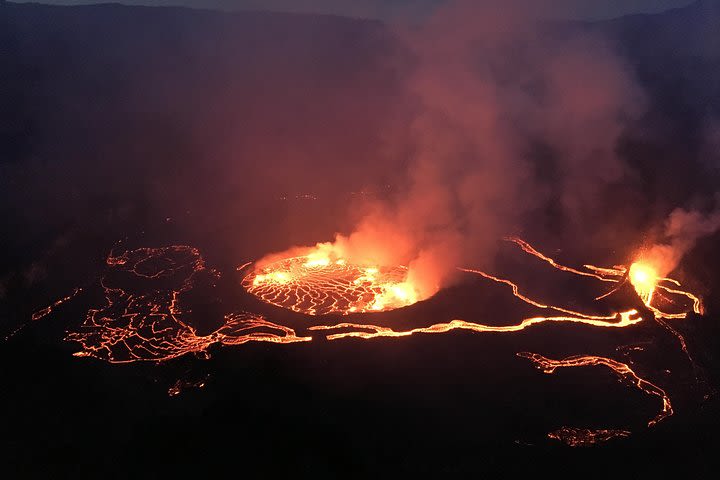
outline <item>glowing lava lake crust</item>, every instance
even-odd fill
[[[417,301],[417,295],[406,281],[407,268],[403,266],[389,267],[364,266],[352,264],[342,259],[333,261],[327,260],[315,260],[310,256],[301,256],[277,261],[247,275],[242,283],[248,292],[268,303],[308,315],[343,314],[387,311],[412,304]]]

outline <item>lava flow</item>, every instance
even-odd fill
[[[319,325],[310,327],[311,330],[338,331],[327,336],[331,340],[349,337],[368,339],[380,337],[403,337],[419,333],[443,333],[458,329],[498,333],[519,331],[534,325],[547,322],[559,322],[580,323],[596,327],[621,328],[636,324],[644,320],[638,311],[634,308],[608,315],[596,315],[566,308],[562,306],[546,304],[521,293],[518,285],[510,280],[497,277],[479,270],[458,267],[460,271],[478,275],[490,281],[510,287],[514,296],[523,302],[534,307],[554,313],[550,315],[536,316],[523,319],[518,324],[501,326],[489,325],[458,319],[445,323],[405,330],[395,330],[390,327],[359,323],[345,322],[333,325]],[[670,312],[661,310],[651,302],[655,291],[659,289],[667,293],[683,297],[692,303],[692,310],[701,313],[700,299],[691,293],[667,286],[680,287],[680,283],[673,279],[656,277],[649,268],[634,263],[630,270],[630,280],[640,297],[648,308],[654,312],[658,319],[671,319],[686,318],[688,311]],[[525,241],[514,237],[509,237],[505,240],[516,244],[525,252],[549,264],[556,269],[573,274],[613,283],[618,287],[624,282],[628,270],[621,266],[610,268],[584,265],[585,270],[564,266],[538,251]],[[660,323],[665,327],[670,328],[665,321]],[[684,340],[679,336],[680,340],[684,347]],[[679,302],[669,302],[674,305]]]
[[[107,258],[108,269],[101,282],[106,298],[105,306],[89,310],[84,323],[66,337],[82,346],[76,356],[91,356],[111,362],[164,361],[189,353],[204,353],[211,344],[237,345],[253,341],[276,343],[309,342],[313,336],[301,336],[292,328],[271,321],[258,314],[239,311],[224,314],[221,326],[203,336],[192,324],[192,312],[187,305],[186,296],[203,281],[214,287],[221,273],[206,267],[198,249],[186,246],[130,250]],[[639,300],[623,309],[602,315],[541,301],[532,297],[511,280],[470,268],[458,268],[463,272],[481,277],[495,285],[510,289],[514,297],[541,313],[508,325],[490,325],[460,319],[403,330],[384,325],[372,325],[360,321],[331,324],[316,323],[308,326],[307,330],[333,340],[351,337],[366,339],[382,337],[405,337],[416,334],[442,334],[456,329],[498,334],[515,332],[544,323],[574,323],[596,328],[622,329],[635,325],[653,316],[657,322],[679,338],[684,352],[689,356],[684,340],[668,322],[686,317],[690,310],[700,314],[702,308],[699,298],[682,289],[678,280],[658,276],[655,269],[639,260],[628,268],[585,265],[581,268],[567,267],[546,256],[519,238],[506,238],[524,252],[560,271],[612,284],[612,290],[596,298],[608,297],[628,284],[633,286]],[[243,276],[242,285],[249,293],[268,303],[312,316],[331,314],[345,315],[384,311],[410,305],[424,299],[409,279],[409,269],[403,266],[384,267],[354,263],[322,248],[323,244],[305,254],[272,261]],[[662,400],[661,412],[648,422],[649,427],[673,414],[672,403],[662,388],[636,374],[629,365],[610,358],[590,355],[579,355],[554,361],[536,353],[520,352],[519,356],[529,359],[548,374],[562,367],[604,366],[611,369],[622,381]],[[629,435],[627,430],[563,428],[547,435],[573,446],[587,445]],[[488,306],[490,311],[503,310],[505,305]],[[169,394],[174,395],[178,389],[172,386]],[[243,271],[249,264],[237,268]]]
[[[648,381],[637,376],[635,372],[626,364],[612,359],[598,356],[574,356],[559,360],[552,360],[536,353],[525,352],[521,352],[516,355],[530,360],[545,373],[550,374],[554,373],[556,369],[561,368],[589,366],[604,366],[609,368],[623,381],[639,389],[649,395],[653,395],[659,397],[662,402],[661,412],[648,422],[648,426],[651,426],[673,414],[673,408],[669,397],[663,389]]]
[[[81,343],[84,349],[76,355],[92,356],[115,362],[142,360],[163,360],[191,352],[204,351],[211,343],[238,344],[253,340],[280,343],[308,341],[313,337],[299,337],[293,329],[271,322],[259,315],[245,312],[227,313],[222,327],[207,335],[200,335],[187,321],[187,313],[181,306],[181,296],[193,288],[199,275],[218,278],[220,273],[206,267],[198,250],[187,245],[152,249],[144,248],[108,256],[107,263],[109,270],[100,283],[105,291],[106,305],[89,311],[85,321],[78,330],[69,334],[67,338]],[[249,291],[269,303],[313,315],[332,313],[345,314],[382,311],[414,303],[418,300],[417,293],[407,280],[407,269],[403,267],[382,268],[353,265],[343,259],[313,253],[274,262],[245,276],[242,282]],[[317,324],[308,328],[312,331],[326,331],[329,340],[351,337],[369,339],[379,337],[403,337],[417,333],[436,334],[458,329],[480,332],[509,333],[547,322],[584,324],[592,327],[623,328],[642,322],[642,315],[634,308],[606,315],[597,315],[541,302],[523,294],[514,282],[476,270],[462,268],[464,272],[475,274],[495,283],[510,287],[514,296],[532,307],[547,311],[547,315],[529,317],[510,325],[488,325],[459,319],[407,330],[396,330],[389,326],[345,322],[334,325]],[[685,318],[687,311],[665,312],[654,304],[654,291],[663,290],[666,295],[676,295],[692,302],[694,311],[700,312],[700,300],[691,293],[679,290],[680,283],[670,278],[657,278],[652,272],[632,266],[630,270],[630,280],[647,305],[661,319]],[[526,242],[516,238],[508,238],[524,251],[563,271],[621,285],[627,273],[623,267],[603,268],[585,265],[583,270],[563,266],[536,250]],[[676,333],[665,321],[663,325]]]
[[[571,447],[588,447],[602,442],[606,442],[615,438],[623,438],[628,437],[632,432],[620,429],[592,429],[568,427],[563,427],[547,434],[548,438],[560,441]]]
[[[89,356],[115,363],[141,361],[163,361],[190,353],[201,353],[214,343],[237,345],[252,341],[283,343],[310,341],[311,337],[298,337],[293,329],[271,322],[256,314],[239,312],[225,314],[223,326],[206,335],[200,335],[186,318],[189,313],[181,307],[181,296],[193,288],[199,276],[204,274],[212,279],[219,277],[219,272],[206,268],[202,257],[197,249],[186,246],[173,246],[161,248],[145,248],[128,251],[118,256],[110,255],[106,260],[109,270],[101,282],[107,303],[100,308],[90,309],[84,322],[77,330],[69,333],[66,339],[81,343],[82,349],[75,356]]]
[[[242,283],[248,292],[268,303],[302,313],[313,315],[363,313],[385,311],[398,308],[416,303],[419,299],[417,291],[407,279],[408,269],[403,266],[386,267],[356,265],[343,258],[331,258],[325,255],[310,254],[276,261],[247,275]]]
[[[309,330],[330,332],[327,336],[328,341],[351,337],[366,339],[382,337],[406,337],[417,333],[428,334],[437,334],[459,329],[480,332],[503,333],[519,331],[531,326],[547,322],[581,323],[595,327],[616,328],[628,327],[646,320],[638,310],[632,309],[605,316],[595,315],[541,302],[521,293],[518,285],[511,281],[475,269],[459,268],[465,272],[475,274],[499,284],[510,287],[514,296],[528,305],[555,313],[550,315],[527,318],[516,324],[502,326],[486,325],[457,319],[449,322],[406,330],[395,330],[390,327],[346,322],[333,325],[313,325]],[[525,252],[547,263],[558,270],[615,284],[615,289],[597,298],[599,299],[615,292],[629,279],[640,300],[655,316],[655,320],[679,339],[682,349],[692,363],[683,337],[663,319],[684,319],[689,311],[701,312],[700,299],[693,294],[679,289],[680,283],[675,279],[658,277],[653,269],[642,263],[633,263],[629,269],[621,266],[610,268],[584,265],[584,270],[565,266],[539,252],[526,242],[517,238],[506,238]],[[521,352],[519,356],[530,359],[546,373],[553,373],[556,369],[600,365],[611,369],[622,381],[639,389],[646,394],[656,396],[662,400],[662,410],[647,423],[649,427],[673,414],[671,400],[663,389],[651,382],[638,376],[627,364],[608,358],[590,355],[580,355],[558,360],[551,360],[537,353]],[[558,431],[548,433],[548,437],[562,441],[571,446],[586,446],[616,438],[630,436],[630,431],[614,429],[589,429],[564,427]],[[675,295],[686,300],[688,305],[681,311],[665,311],[652,302],[660,295],[654,295],[657,290],[664,291],[667,296]],[[679,303],[662,296],[665,302],[675,306]]]
[[[83,288],[75,288],[73,292],[65,297],[59,299],[54,302],[48,306],[44,308],[33,313],[30,320],[36,321],[48,315],[53,312],[56,308],[65,303],[71,300],[81,292]]]
[[[642,318],[636,316],[637,312],[633,309],[619,314],[607,317],[597,316],[576,317],[570,316],[561,316],[533,317],[522,320],[519,324],[502,326],[485,325],[456,319],[446,323],[435,324],[428,327],[420,327],[403,331],[396,331],[390,328],[375,325],[352,323],[342,323],[330,326],[320,325],[309,327],[310,330],[351,330],[327,335],[328,340],[333,340],[350,337],[368,339],[380,337],[404,337],[419,333],[433,334],[444,333],[454,330],[469,330],[479,332],[505,333],[519,331],[533,325],[548,322],[572,322],[604,327],[617,328],[625,327],[641,322]]]

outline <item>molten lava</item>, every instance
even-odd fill
[[[314,251],[306,255],[279,260],[263,267],[247,275],[242,282],[245,289],[267,303],[309,315],[342,314],[375,312],[391,310],[413,304],[420,300],[418,292],[408,280],[408,269],[402,266],[386,267],[356,265],[343,258],[331,258],[320,251]]]
[[[630,267],[628,274],[631,283],[642,300],[646,305],[650,305],[652,300],[653,295],[659,279],[655,270],[650,266],[639,262],[635,262]]]
[[[305,326],[305,336],[288,326],[273,322],[256,313],[237,311],[225,313],[223,325],[202,336],[192,325],[183,298],[198,285],[199,278],[209,279],[212,285],[220,276],[220,272],[207,268],[198,250],[188,245],[130,250],[107,258],[107,272],[100,280],[106,299],[105,304],[89,310],[83,324],[66,338],[80,343],[81,349],[75,356],[92,357],[111,362],[164,361],[190,353],[204,353],[211,344],[238,345],[253,341],[276,343],[311,342],[316,334],[331,340],[355,337],[364,339],[407,337],[416,334],[441,334],[454,330],[467,330],[483,333],[507,334],[545,323],[573,323],[595,328],[625,329],[647,320],[635,303],[604,316],[532,298],[511,280],[470,268],[458,268],[464,272],[476,275],[489,282],[488,288],[510,288],[514,297],[540,313],[508,325],[491,325],[460,319],[402,330],[389,325],[372,325],[361,321],[327,324],[319,323]],[[257,268],[243,278],[242,285],[249,292],[267,303],[310,315],[365,313],[389,310],[409,305],[425,299],[409,278],[409,269],[403,266],[388,267],[356,263],[327,249],[327,243],[298,256],[276,260]],[[639,261],[627,268],[585,265],[581,268],[568,267],[541,253],[520,238],[507,238],[524,252],[562,272],[612,284],[614,289],[596,298],[611,296],[626,280],[632,284],[641,300],[655,315],[655,321],[675,336],[692,364],[684,339],[669,322],[687,317],[689,311],[701,313],[702,307],[698,297],[682,289],[678,280],[658,276],[655,269]],[[578,355],[559,360],[551,360],[537,353],[521,352],[519,356],[529,359],[547,374],[559,368],[602,366],[609,368],[625,383],[662,400],[662,409],[647,425],[652,425],[673,414],[671,401],[663,388],[637,375],[629,365],[610,358],[591,355]],[[547,435],[573,446],[582,446],[630,435],[627,430],[564,427]],[[33,321],[41,318],[78,295],[80,289],[32,315]],[[168,395],[176,395],[184,388],[202,388],[206,381],[202,379],[177,383],[170,387]],[[244,270],[250,264],[244,264],[237,270]],[[505,307],[497,304],[492,311]]]
[[[287,343],[310,341],[311,337],[298,337],[293,329],[268,321],[259,315],[245,312],[225,313],[223,326],[206,335],[200,335],[186,319],[188,313],[180,305],[181,296],[193,288],[199,274],[205,274],[215,278],[219,277],[219,272],[206,268],[202,257],[197,249],[187,246],[171,246],[160,248],[144,248],[128,251],[118,256],[111,255],[105,260],[110,272],[100,281],[105,293],[106,304],[88,311],[86,319],[77,331],[69,333],[65,339],[81,343],[82,348],[75,356],[85,357],[89,356],[115,363],[168,360],[190,353],[203,353],[211,344],[238,345],[252,341]]]
[[[67,296],[59,299],[54,302],[46,307],[33,313],[31,319],[34,321],[38,320],[52,313],[54,309],[67,302],[71,300],[81,292],[83,288],[75,288],[73,292]]]
[[[610,369],[624,382],[629,385],[633,386],[647,394],[659,397],[662,402],[662,407],[660,412],[652,419],[648,422],[648,426],[652,426],[667,417],[673,415],[673,409],[670,399],[664,390],[656,385],[638,376],[627,364],[608,358],[597,356],[574,356],[559,360],[552,360],[536,353],[524,352],[516,354],[520,357],[529,359],[540,369],[545,373],[550,374],[554,373],[556,369],[561,368],[589,366],[604,366]]]
[[[616,438],[625,438],[630,436],[631,432],[626,430],[618,429],[592,429],[568,427],[563,427],[547,434],[548,438],[560,441],[571,447],[587,447],[592,446],[598,443],[606,442]]]

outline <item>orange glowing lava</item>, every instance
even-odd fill
[[[420,327],[407,330],[396,330],[387,326],[345,322],[333,325],[318,325],[309,327],[310,330],[327,332],[326,339],[333,340],[348,338],[372,339],[382,337],[405,337],[416,334],[439,334],[454,330],[467,330],[485,333],[504,333],[520,331],[531,326],[548,322],[577,323],[594,327],[623,328],[632,326],[645,320],[637,310],[632,308],[612,315],[600,316],[546,303],[532,298],[520,292],[518,285],[511,281],[475,269],[459,268],[465,272],[475,274],[499,284],[510,287],[515,297],[528,305],[555,313],[550,315],[526,318],[513,325],[498,326],[488,325],[458,319],[425,327]],[[633,266],[630,273],[625,267],[598,267],[591,265],[584,265],[585,270],[564,266],[538,251],[525,241],[515,238],[507,238],[525,252],[547,263],[556,269],[572,274],[596,279],[600,281],[613,283],[617,286],[612,291],[598,297],[598,299],[613,293],[621,286],[627,272],[640,300],[655,314],[657,322],[677,337],[684,352],[692,363],[684,338],[663,319],[685,318],[689,311],[701,312],[700,299],[693,294],[679,289],[680,283],[676,280],[668,278],[658,278],[653,271]],[[517,355],[531,360],[546,373],[552,373],[558,368],[593,366],[599,365],[610,368],[622,381],[639,389],[647,394],[659,397],[662,402],[661,412],[648,422],[649,427],[673,414],[671,400],[662,388],[638,376],[627,364],[608,358],[589,355],[579,355],[560,360],[552,360],[536,353],[522,352]],[[630,431],[613,429],[584,429],[565,427],[549,434],[549,438],[558,439],[571,446],[585,446],[629,435]],[[663,290],[666,294],[678,296],[678,301],[669,301],[675,308],[682,299],[692,303],[680,311],[665,311],[653,304],[653,292],[657,289]]]
[[[350,337],[369,339],[381,337],[406,337],[417,333],[432,334],[444,333],[454,330],[469,330],[477,332],[496,333],[505,333],[519,331],[536,324],[548,322],[566,322],[581,323],[594,326],[616,328],[621,328],[641,322],[643,318],[637,317],[633,318],[637,312],[633,309],[614,316],[604,317],[596,317],[588,316],[587,318],[567,316],[532,317],[522,320],[519,324],[503,326],[494,326],[459,320],[453,320],[447,323],[434,324],[428,327],[421,327],[403,331],[396,331],[389,327],[365,324],[349,323],[342,323],[330,326],[320,325],[309,327],[310,330],[323,330],[327,331],[338,330],[341,332],[327,335],[328,340],[333,340]]]
[[[82,349],[74,355],[82,357],[90,356],[113,363],[124,363],[138,361],[163,361],[191,353],[204,352],[211,344],[237,345],[252,341],[287,343],[310,341],[311,337],[298,337],[293,329],[271,322],[256,314],[240,312],[226,314],[221,328],[206,335],[200,335],[186,320],[186,313],[179,304],[181,295],[193,288],[197,276],[202,273],[218,278],[219,272],[207,269],[198,250],[187,246],[173,246],[161,248],[145,248],[125,252],[119,256],[110,255],[106,260],[109,270],[101,282],[105,292],[106,304],[99,308],[89,310],[85,320],[78,330],[69,333],[65,339],[81,343]]]
[[[59,299],[54,302],[48,306],[44,308],[33,313],[30,320],[36,321],[52,313],[54,309],[67,302],[71,300],[81,292],[83,288],[75,288],[73,292],[65,297]]]
[[[624,438],[630,436],[631,432],[626,430],[618,429],[592,429],[568,427],[563,427],[547,434],[548,438],[557,440],[571,447],[588,447],[600,443],[606,442],[616,438]]]
[[[221,327],[202,335],[193,326],[183,299],[196,285],[200,278],[218,280],[221,273],[206,267],[198,249],[186,246],[138,249],[107,257],[107,272],[100,280],[107,300],[103,306],[89,310],[83,325],[66,335],[68,340],[79,342],[82,348],[75,356],[92,357],[115,363],[142,361],[163,361],[191,353],[204,353],[211,344],[238,345],[253,341],[280,343],[310,342],[316,334],[331,340],[347,338],[373,339],[406,337],[417,334],[442,334],[456,329],[484,333],[507,334],[545,323],[571,323],[595,328],[618,329],[629,328],[646,320],[654,314],[654,320],[679,339],[682,349],[693,363],[683,338],[669,321],[685,318],[689,312],[702,313],[699,297],[682,289],[678,280],[658,276],[655,270],[639,261],[628,268],[584,265],[580,268],[564,266],[519,238],[507,238],[524,252],[562,272],[612,284],[612,289],[596,297],[600,299],[615,294],[627,281],[633,286],[642,305],[631,300],[625,291],[626,308],[602,315],[533,298],[511,280],[470,268],[458,268],[463,272],[481,277],[491,285],[509,289],[516,299],[536,310],[537,314],[508,325],[495,325],[460,319],[404,329],[391,325],[364,324],[360,315],[357,321],[332,324],[315,323],[306,327],[307,335],[298,334],[293,328],[273,322],[258,314],[241,311],[225,313]],[[403,266],[383,267],[356,264],[329,251],[325,243],[308,253],[271,262],[244,276],[241,286],[264,302],[309,315],[368,313],[400,308],[424,300],[408,278],[408,268]],[[625,383],[662,400],[661,412],[648,422],[649,427],[673,414],[672,403],[662,388],[637,375],[629,365],[610,358],[590,355],[578,355],[559,360],[551,360],[537,353],[521,352],[518,356],[529,359],[547,374],[561,367],[606,366]],[[629,435],[627,430],[564,427],[547,435],[572,446],[583,446]],[[173,384],[167,392],[173,397],[184,388],[203,388],[204,380]],[[57,306],[76,295],[77,291],[33,315],[33,319],[41,318]],[[506,309],[506,305],[488,305],[490,312]],[[247,262],[237,270],[249,267]]]
[[[662,407],[660,412],[652,419],[648,422],[648,426],[651,426],[673,414],[673,409],[670,399],[664,390],[656,385],[638,376],[627,364],[608,358],[597,356],[573,356],[560,360],[552,360],[536,353],[525,352],[521,352],[516,355],[530,360],[545,373],[552,374],[556,369],[561,368],[589,366],[604,366],[609,368],[624,382],[639,389],[647,394],[659,397],[662,402]]]
[[[377,312],[390,310],[414,304],[419,300],[418,292],[407,279],[408,269],[402,266],[388,267],[356,265],[343,258],[332,258],[312,252],[307,255],[280,260],[265,266],[249,274],[243,279],[242,284],[247,291],[268,303],[309,315],[343,314]]]
[[[650,304],[658,281],[658,277],[656,271],[651,266],[637,262],[635,262],[630,266],[629,273],[629,279],[631,283],[640,297],[646,305]]]
[[[206,387],[207,377],[206,375],[205,378],[198,380],[189,380],[179,379],[168,388],[167,392],[169,397],[174,397],[180,395],[184,391],[190,389],[200,389]]]
[[[403,337],[419,333],[442,333],[458,329],[498,333],[519,331],[536,324],[548,322],[559,322],[580,323],[596,327],[621,328],[636,324],[643,320],[636,309],[630,309],[609,315],[596,315],[545,303],[523,294],[514,282],[474,269],[459,267],[461,271],[478,275],[493,282],[510,287],[514,296],[528,305],[555,313],[551,315],[526,318],[514,325],[494,326],[458,319],[445,323],[405,330],[397,331],[390,327],[366,324],[346,322],[334,325],[320,325],[309,328],[313,330],[339,331],[329,334],[327,338],[331,340],[350,337],[368,339],[380,337]],[[525,241],[510,236],[507,240],[517,245],[525,252],[549,264],[556,269],[576,275],[594,278],[603,282],[620,284],[626,272],[624,267],[609,268],[584,265],[585,271],[562,265],[538,251]],[[656,287],[693,301],[692,308],[695,312],[700,313],[700,300],[691,293],[668,287],[658,282],[667,282],[677,286],[681,284],[675,280],[666,278],[647,277],[655,282]],[[646,304],[660,318],[685,318],[689,311],[673,312],[663,311],[652,305],[649,298]],[[679,336],[682,346],[685,341]]]

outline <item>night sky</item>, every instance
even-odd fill
[[[132,5],[141,5],[164,6],[171,5],[230,10],[268,10],[334,14],[346,16],[388,19],[412,19],[422,17],[447,0],[272,0],[124,0],[116,3]],[[656,12],[689,4],[691,0],[611,0],[600,2],[596,0],[554,0],[546,2],[548,15],[554,17],[589,18],[607,18],[631,13]],[[38,3],[55,4],[89,4],[106,2],[87,0],[44,0]]]

